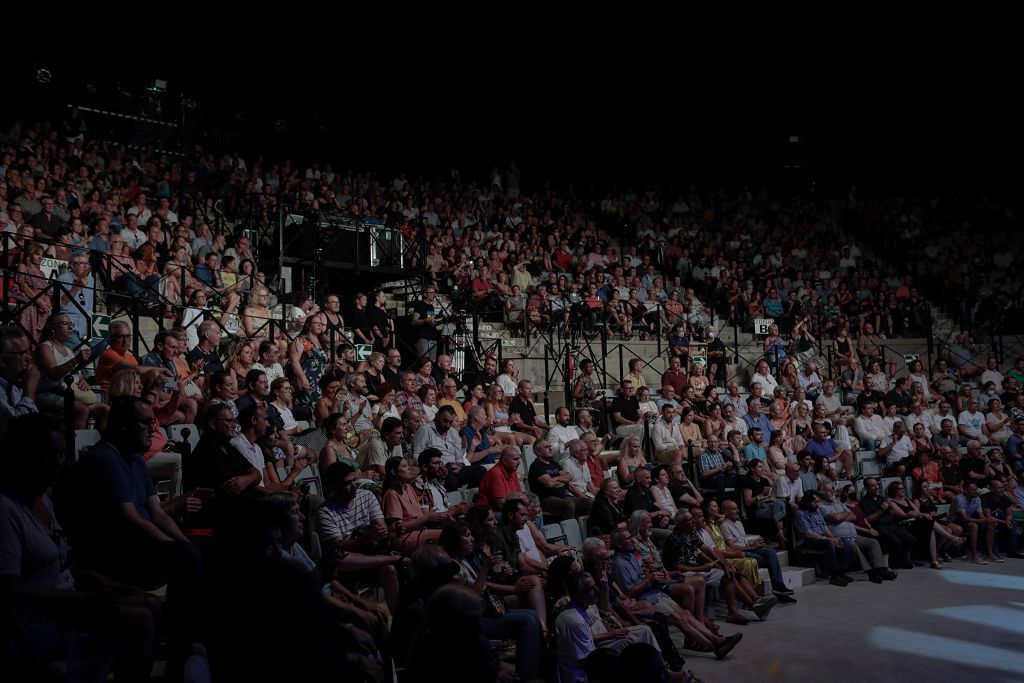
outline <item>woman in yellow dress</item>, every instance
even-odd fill
[[[747,578],[755,588],[762,583],[759,574],[759,570],[756,560],[746,557],[743,551],[729,546],[725,542],[724,537],[718,525],[725,517],[720,511],[717,501],[710,497],[705,500],[703,505],[706,528],[714,541],[716,550],[720,551],[736,569],[739,574]]]

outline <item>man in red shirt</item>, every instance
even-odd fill
[[[478,495],[486,500],[486,504],[495,510],[500,510],[508,494],[512,492],[522,492],[518,471],[521,459],[521,453],[518,447],[512,446],[506,446],[502,451],[498,464],[491,468],[479,483]]]
[[[589,451],[586,462],[591,475],[591,482],[594,486],[599,488],[605,478],[604,471],[600,458],[600,454],[604,447],[605,441],[592,432],[586,432],[580,438],[586,445]]]
[[[669,368],[662,376],[661,383],[663,387],[668,386],[672,386],[677,396],[683,396],[688,382],[686,375],[682,370],[681,361],[678,356],[671,356],[669,360]]]

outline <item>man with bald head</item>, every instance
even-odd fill
[[[500,510],[510,493],[521,493],[522,489],[518,475],[521,459],[521,453],[518,447],[512,446],[505,446],[501,451],[498,464],[490,469],[480,482],[478,495],[486,500],[487,504],[494,510]]]
[[[579,438],[583,432],[579,427],[573,425],[571,419],[571,413],[567,407],[558,407],[555,414],[556,424],[551,427],[547,435],[547,440],[551,446],[556,461],[562,462],[568,454],[568,443]]]

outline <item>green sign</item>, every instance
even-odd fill
[[[690,358],[692,364],[699,364],[707,368],[707,356],[694,356]]]
[[[108,315],[97,314],[92,316],[91,335],[95,338],[106,338],[108,334],[109,328],[111,321],[111,317]]]
[[[356,356],[358,361],[367,361],[372,352],[372,345],[366,344],[357,344],[356,347]]]
[[[906,366],[908,366],[919,359],[919,355],[911,354],[904,354],[903,357]]]

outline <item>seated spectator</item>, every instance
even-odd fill
[[[109,388],[111,378],[116,370],[128,368],[139,368],[139,362],[129,349],[132,335],[131,328],[126,322],[115,320],[109,326],[109,346],[101,353],[97,363],[95,381],[104,390]],[[138,370],[144,374],[151,372],[158,373],[162,375],[166,374],[166,369],[145,367]]]
[[[599,483],[594,483],[588,460],[590,453],[587,443],[579,439],[575,439],[567,442],[568,457],[560,462],[568,473],[572,475],[572,481],[568,484],[586,498],[594,499],[599,490]]]
[[[563,406],[556,409],[555,417],[557,422],[550,427],[547,436],[548,441],[552,447],[554,458],[561,463],[568,454],[568,445],[571,441],[579,439],[583,432],[581,428],[572,424],[572,415],[569,409]]]
[[[293,483],[310,463],[306,449],[288,465],[289,472],[282,480],[277,468],[285,463],[285,453],[270,450],[271,456],[269,460],[265,458],[261,443],[266,435],[272,428],[268,420],[266,408],[261,405],[252,404],[238,414],[237,421],[234,425],[238,430],[231,443],[261,474],[261,484],[267,491],[290,491],[298,494],[298,489]]]
[[[375,480],[382,480],[384,475],[384,464],[391,457],[398,455],[404,455],[402,449],[402,443],[404,436],[404,428],[402,420],[392,417],[384,418],[378,434],[372,434],[369,439],[360,446],[358,451],[364,472],[372,472],[377,475],[371,478]],[[326,469],[330,464],[326,462],[322,464],[322,469]]]
[[[0,437],[4,433],[8,421],[14,418],[38,412],[35,397],[40,377],[38,367],[31,361],[32,349],[30,340],[21,329],[11,326],[2,326],[0,330]]]
[[[687,648],[703,652],[713,652],[718,659],[724,658],[742,638],[742,633],[724,637],[714,632],[692,614],[678,606],[674,600],[657,585],[657,579],[667,577],[645,577],[640,560],[634,550],[633,537],[627,528],[612,531],[611,539],[615,554],[613,558],[613,576],[615,584],[630,598],[642,600],[653,607],[655,614],[664,615],[670,623],[680,629],[687,638]],[[667,560],[664,564],[669,571],[677,571]]]
[[[867,477],[864,481],[865,490],[859,502],[859,507],[868,523],[878,531],[880,544],[889,555],[889,566],[912,570],[913,566],[910,556],[917,544],[914,535],[899,525],[892,510],[893,503],[880,494],[879,480],[874,477]]]
[[[747,400],[747,412],[742,419],[746,426],[748,440],[752,443],[757,443],[753,433],[757,429],[760,437],[760,443],[766,447],[769,442],[768,440],[773,429],[769,418],[761,412],[763,405],[759,398],[756,394],[751,396]]]
[[[760,568],[768,569],[773,593],[781,603],[793,603],[797,601],[792,596],[793,591],[786,586],[776,550],[766,546],[763,537],[756,535],[752,537],[748,535],[740,518],[740,508],[733,500],[726,500],[723,504],[724,517],[719,524],[724,542],[729,547],[743,552],[745,557],[755,560]]]
[[[829,575],[831,585],[844,587],[854,580],[844,572],[849,568],[854,545],[836,536],[828,529],[822,511],[818,509],[821,499],[816,491],[807,491],[800,499],[799,510],[794,521],[798,547],[823,551],[825,559],[822,563],[824,571]]]
[[[607,534],[618,528],[625,528],[627,519],[623,504],[625,493],[614,477],[609,477],[603,481],[595,498],[589,519],[589,535]]]
[[[642,437],[644,429],[643,422],[639,413],[639,402],[635,395],[635,390],[631,381],[625,379],[620,385],[619,395],[613,401],[609,409],[611,415],[614,433],[619,436],[631,436]]]
[[[659,508],[652,492],[651,481],[651,472],[645,468],[637,471],[635,479],[635,484],[627,493],[625,501],[625,511],[627,515],[639,510],[649,513],[656,528],[655,531],[664,531],[664,534],[657,534],[662,538],[667,537],[667,530],[673,516],[666,510]],[[667,475],[662,465],[658,473],[663,473],[667,479]]]
[[[83,346],[76,354],[66,347],[73,333],[73,322],[65,313],[57,313],[48,319],[42,333],[42,341],[36,348],[34,359],[39,371],[39,380],[36,392],[36,404],[42,411],[63,415],[65,386],[64,377],[70,375],[73,379],[71,387],[74,398],[74,420],[76,429],[85,429],[91,415],[102,428],[109,407],[100,402],[81,372],[81,368],[88,363],[92,353],[90,346]]]
[[[339,461],[323,472],[326,500],[317,511],[321,543],[325,550],[336,549],[344,553],[339,566],[339,579],[344,583],[371,577],[381,584],[389,611],[395,615],[399,602],[399,584],[394,565],[401,561],[401,556],[383,554],[388,533],[383,514],[375,496],[369,491],[357,489],[355,485],[355,470]]]
[[[518,475],[521,459],[521,452],[515,446],[507,446],[502,449],[497,466],[491,468],[480,481],[478,494],[492,510],[500,510],[504,504],[506,499],[510,493],[521,493],[522,489]]]
[[[990,431],[985,416],[980,409],[980,403],[975,399],[971,399],[968,404],[968,408],[959,414],[957,422],[959,434],[964,438],[978,441],[983,445],[989,444],[989,435]]]
[[[208,320],[200,324],[197,331],[199,339],[198,345],[187,354],[187,359],[191,366],[201,368],[208,375],[224,370],[223,363],[218,354],[218,347],[221,337],[221,330],[217,322]]]
[[[533,444],[535,440],[533,434],[522,432],[513,432],[512,427],[519,418],[518,414],[511,414],[505,403],[505,395],[503,389],[495,382],[487,390],[486,399],[483,403],[495,440],[502,445],[510,445],[521,446],[525,444]]]
[[[531,464],[528,474],[529,489],[540,497],[542,508],[558,521],[579,516],[589,513],[593,500],[583,491],[577,490],[572,485],[573,475],[553,461],[551,446],[547,441],[538,441],[534,446],[536,460]]]
[[[687,449],[687,445],[679,426],[673,405],[669,403],[663,403],[661,410],[661,418],[651,428],[651,437],[653,441],[658,462],[667,463],[679,463],[684,460]]]
[[[7,675],[24,681],[54,674],[41,671],[49,662],[65,662],[65,673],[72,678],[92,676],[111,645],[104,636],[115,633],[112,662],[115,681],[133,681],[149,679],[157,644],[160,609],[159,601],[141,590],[118,584],[100,575],[71,572],[69,560],[72,549],[54,513],[48,491],[55,483],[64,461],[65,441],[60,424],[48,417],[32,414],[11,420],[5,442],[0,493],[0,593],[6,605],[19,605],[7,615]],[[35,457],[22,457],[31,450]]]
[[[541,581],[535,576],[522,576],[513,584],[503,583],[499,572],[494,571],[498,560],[486,547],[486,540],[475,538],[468,524],[454,523],[443,526],[438,543],[458,565],[458,573],[453,580],[467,587],[483,597],[485,602],[484,617],[481,622],[482,631],[490,638],[516,637],[517,645],[516,671],[522,676],[535,675],[540,663],[540,652],[541,633],[547,631],[546,610],[544,606],[544,595]],[[493,515],[485,509],[495,527]],[[530,609],[519,608],[520,604],[529,605]]]
[[[528,380],[521,380],[518,385],[516,397],[509,403],[508,410],[511,417],[518,416],[518,421],[512,420],[512,427],[514,431],[531,436],[536,440],[542,439],[545,431],[549,429],[548,425],[538,418],[532,400],[532,383]]]
[[[646,626],[634,626],[609,630],[605,625],[598,608],[598,590],[593,577],[585,572],[576,571],[566,579],[566,591],[570,599],[569,607],[561,611],[556,622],[557,652],[560,679],[564,681],[582,682],[588,680],[584,668],[584,661],[598,648],[606,648],[619,653],[632,643],[644,643],[661,651],[650,628]]]
[[[978,490],[978,484],[972,480],[965,480],[963,484],[963,492],[957,495],[951,508],[949,516],[968,533],[970,555],[969,560],[973,564],[987,565],[991,561],[1003,561],[995,558],[994,535],[996,521],[994,517],[984,515],[983,502]],[[983,558],[978,556],[978,539],[983,533],[986,553]]]
[[[707,449],[700,455],[700,474],[702,487],[715,489],[719,501],[724,500],[726,488],[735,488],[737,484],[736,473],[739,463],[731,459],[725,460],[722,453],[718,448],[718,439],[712,435],[709,439]]]
[[[414,435],[412,458],[417,458],[422,451],[428,448],[435,448],[440,451],[452,478],[449,482],[450,490],[463,486],[478,487],[487,470],[480,464],[467,464],[466,454],[466,445],[454,427],[455,419],[455,412],[449,405],[439,409],[436,418],[420,427]]]
[[[259,360],[252,365],[252,369],[262,370],[267,376],[268,382],[272,383],[277,379],[284,377],[284,370],[279,361],[280,353],[278,346],[275,342],[267,341],[262,341],[259,346]]]
[[[867,402],[861,408],[860,413],[854,422],[854,430],[864,450],[876,450],[889,441],[891,437],[890,431],[886,429],[883,419],[875,413],[876,406],[875,402]]]
[[[776,497],[770,482],[764,475],[764,463],[758,460],[747,462],[747,473],[740,479],[739,486],[742,500],[748,519],[763,520],[770,529],[773,537],[781,546],[787,543],[783,525],[787,510],[786,500],[781,499],[787,496]],[[779,477],[780,481],[789,477]],[[795,482],[800,482],[798,476]]]
[[[164,385],[165,391],[181,382],[185,384],[186,388],[185,392],[179,395],[177,409],[168,424],[194,424],[198,411],[198,403],[192,398],[187,397],[190,383],[198,377],[198,372],[181,373],[178,361],[181,357],[182,351],[178,337],[175,331],[161,330],[154,339],[154,350],[140,359],[140,366],[166,369],[169,378]]]
[[[124,397],[113,402],[103,439],[77,462],[69,485],[68,530],[77,548],[80,565],[132,586],[148,590],[167,584],[168,618],[168,668],[178,672],[191,651],[194,622],[192,618],[198,608],[200,565],[199,553],[160,504],[142,456],[150,447],[150,429],[154,418],[152,406],[140,398]]]
[[[928,548],[930,565],[934,569],[942,569],[937,552],[937,544],[934,519],[928,514],[921,511],[918,507],[916,500],[906,495],[905,485],[902,481],[891,482],[887,488],[887,496],[891,503],[890,510],[897,523],[916,537],[918,547]]]
[[[631,436],[626,438],[623,442],[622,451],[617,466],[617,474],[620,481],[627,488],[632,487],[635,474],[637,470],[647,467],[648,463],[641,449],[640,437]]]
[[[994,532],[993,555],[998,563],[1000,557],[998,552],[1001,547],[1008,557],[1015,559],[1022,559],[1021,548],[1021,541],[1024,536],[1024,528],[1014,515],[1015,501],[1006,494],[1007,486],[1002,479],[993,479],[990,484],[990,492],[982,499],[982,507],[986,520],[995,520],[994,524],[989,522]]]
[[[392,534],[392,544],[406,553],[410,553],[417,547],[423,544],[436,541],[440,535],[440,525],[454,520],[449,512],[433,512],[428,504],[421,504],[420,495],[411,483],[412,477],[407,461],[399,455],[388,459],[385,465],[385,475],[382,487],[382,503],[386,522]]]
[[[493,466],[497,461],[497,457],[504,448],[499,444],[492,442],[486,428],[487,418],[485,410],[479,406],[472,406],[468,412],[468,422],[462,431],[461,435],[467,445],[467,452],[466,456],[470,463],[485,466]]]
[[[892,434],[887,445],[880,447],[877,452],[878,456],[885,458],[885,471],[893,476],[904,477],[916,454],[916,448],[915,443],[907,433],[902,422],[897,422],[893,425]]]

